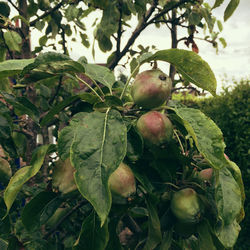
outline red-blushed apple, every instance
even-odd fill
[[[158,69],[154,69],[152,70],[148,70],[138,74],[135,78],[135,79],[131,86],[131,93],[134,103],[143,108],[145,108],[149,109],[157,107],[161,105],[166,101],[167,101],[171,93],[172,83],[170,78],[160,70]]]
[[[146,113],[139,118],[137,122],[137,128],[139,132],[142,136],[146,144],[151,145],[157,145],[157,146],[165,143],[171,140],[173,133],[173,127],[171,122],[167,117],[166,115],[156,111],[151,111]]]

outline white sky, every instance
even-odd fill
[[[222,48],[222,45],[219,46],[219,51],[216,55],[216,50],[209,43],[202,41],[196,41],[200,50],[199,54],[210,66],[214,72],[218,83],[217,93],[220,92],[223,85],[225,86],[231,84],[233,79],[239,80],[243,78],[250,78],[250,30],[249,26],[250,22],[250,0],[242,0],[233,15],[224,23],[223,22],[223,16],[226,6],[229,2],[229,0],[225,0],[223,4],[214,10],[214,16],[218,19],[222,21],[223,25],[223,30],[220,36],[226,39],[227,44],[227,48]],[[156,29],[153,25],[144,30],[135,42],[134,47],[136,50],[137,45],[141,44],[145,47],[155,45],[158,50],[170,48],[171,43],[169,30],[166,28]],[[76,45],[71,53],[72,58],[76,59],[83,55],[84,55],[88,58],[89,62],[93,62],[93,59],[91,55],[91,49],[86,49]],[[100,63],[105,62],[109,54],[105,54],[96,49],[95,62]],[[181,43],[179,47],[180,48],[189,49]],[[207,0],[210,4],[212,6],[215,0]],[[125,36],[123,38],[124,42],[129,38]]]
[[[249,26],[250,22],[250,0],[241,0],[238,7],[234,13],[223,25],[224,28],[220,36],[224,37],[227,43],[227,47],[224,50],[220,44],[218,55],[209,43],[202,41],[197,41],[198,46],[200,51],[199,54],[210,66],[214,72],[217,79],[218,85],[217,92],[220,92],[222,85],[230,84],[232,79],[250,78],[250,30]],[[134,44],[133,48],[136,49],[137,45],[141,44],[145,47],[155,45],[158,50],[169,49],[171,43],[169,30],[165,27],[160,29],[157,29],[152,25],[142,32]],[[104,63],[109,55],[111,53],[103,53],[99,50],[96,41],[95,60],[93,59],[91,51],[92,48],[86,49],[80,42],[80,38],[78,43],[72,43],[70,47],[74,48],[70,52],[71,57],[76,60],[81,56],[85,56],[89,62]],[[223,14],[227,4],[229,3],[229,0],[225,0],[223,4],[214,10],[214,16],[223,22]],[[91,26],[97,16],[95,15],[88,16],[88,22],[86,25],[91,44],[93,40],[93,29]],[[38,39],[41,35],[33,32],[32,37],[32,47],[36,46]],[[205,0],[212,6],[215,0]],[[129,36],[123,36],[122,41],[126,42]],[[181,43],[179,47],[180,48],[189,49]],[[229,79],[227,84],[224,79]],[[181,33],[179,37],[183,37]],[[125,71],[128,75],[130,73]]]

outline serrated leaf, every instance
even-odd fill
[[[80,250],[84,249],[93,250],[104,250],[108,242],[109,236],[108,225],[107,220],[103,226],[101,226],[99,219],[93,211],[83,222],[80,234],[76,242],[73,247],[73,250]]]
[[[116,80],[114,74],[111,70],[106,67],[100,65],[92,64],[84,64],[85,71],[86,75],[88,75],[96,81],[100,82],[102,84],[110,89],[111,92],[112,88],[112,87]]]
[[[240,2],[240,0],[231,0],[227,6],[224,13],[224,21],[227,21],[229,19],[236,9]]]
[[[23,167],[16,172],[10,180],[9,183],[4,192],[4,201],[6,205],[7,209],[6,215],[8,214],[11,207],[18,193],[22,187],[31,177],[35,176],[40,169],[43,163],[45,155],[46,155],[50,147],[50,145],[44,145],[42,146],[37,148],[37,149],[32,155],[32,159],[30,165],[31,166],[27,166]]]
[[[181,120],[187,131],[192,137],[199,152],[205,157],[212,167],[216,169],[220,169],[227,165],[227,162],[224,156],[224,151],[225,145],[223,139],[223,135],[221,131],[215,123],[198,109],[188,108],[174,108],[174,110],[177,115]]]
[[[23,223],[25,227],[28,231],[37,230],[42,225],[40,222],[40,218],[44,209],[48,203],[56,197],[56,194],[52,192],[44,191],[42,192],[41,192],[29,201],[24,208],[22,212],[21,218]]]
[[[162,50],[157,52],[150,57],[144,60],[141,64],[155,60],[159,60],[168,62],[174,65],[178,71],[182,74],[184,78],[201,88],[208,91],[214,95],[216,95],[216,90],[217,84],[215,76],[208,63],[203,60],[199,55],[191,51],[184,50],[180,49],[171,49],[167,50]]]
[[[46,78],[56,77],[54,76],[58,75],[63,75],[67,73],[69,74],[80,73],[84,72],[84,68],[83,65],[78,62],[74,61],[69,57],[63,54],[52,52],[46,52],[48,53],[41,54],[37,57],[36,57],[34,62],[26,67],[25,67],[21,73],[21,77],[23,77],[23,81],[28,83],[31,82],[36,82]]]
[[[235,221],[232,222],[232,223],[228,225],[224,225],[216,230],[216,233],[217,237],[223,246],[227,249],[232,249],[236,242],[237,241],[240,230],[241,229],[239,224]]]
[[[28,65],[34,62],[34,59],[20,59],[16,60],[16,59],[14,60],[10,60],[4,61],[0,63],[0,79],[6,77],[12,76],[19,73]]]
[[[16,32],[14,31],[8,31],[3,33],[5,42],[8,47],[11,51],[16,51],[20,52],[22,40],[21,36]]]
[[[218,212],[219,217],[223,220],[223,225],[229,225],[233,223],[239,215],[241,211],[242,206],[241,191],[239,186],[228,169],[224,167],[219,172],[219,174],[216,180],[215,187],[215,200]]]
[[[126,154],[126,142],[127,136],[126,131],[126,127],[119,112],[115,110],[107,110],[106,113],[95,112],[89,113],[77,113],[72,119],[69,126],[64,128],[60,133],[58,143],[58,153],[64,158],[69,155],[69,152],[64,150],[65,146],[68,149],[71,144],[70,153],[71,162],[76,170],[75,179],[77,186],[82,195],[91,203],[101,219],[101,225],[105,222],[111,206],[111,194],[108,185],[108,179],[112,172],[119,166]]]

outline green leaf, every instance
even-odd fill
[[[84,249],[93,250],[104,250],[108,242],[109,236],[108,225],[107,220],[104,225],[101,226],[98,218],[94,212],[92,212],[83,222],[80,234],[73,248],[75,250],[80,250]]]
[[[155,249],[156,246],[160,243],[162,239],[160,221],[157,212],[156,205],[154,204],[153,203],[150,198],[146,198],[146,202],[148,211],[149,212],[148,231],[148,235],[146,243],[144,247],[144,250],[148,250]]]
[[[104,112],[109,108],[115,108],[119,110],[122,110],[123,108],[123,104],[121,100],[119,100],[121,99],[115,96],[111,96],[107,95],[106,97],[105,95],[105,99],[104,102],[99,102],[94,105],[94,110],[101,111],[99,112]]]
[[[160,250],[166,250],[170,249],[172,241],[172,231],[166,231],[168,232],[164,232],[162,242],[160,248]]]
[[[216,233],[217,236],[219,240],[226,249],[232,249],[238,238],[238,237],[240,230],[241,229],[239,224],[235,221],[231,222],[233,223],[227,225],[223,225],[219,228],[217,228]]]
[[[221,43],[224,49],[227,45],[226,40],[224,38],[220,37],[219,40]]]
[[[216,0],[212,8],[213,9],[218,7],[225,1],[223,0]]]
[[[140,134],[136,131],[134,127],[131,127],[128,132],[127,137],[127,156],[130,161],[135,162],[139,159],[143,152],[143,140]]]
[[[3,33],[4,35],[4,39],[6,44],[11,51],[16,51],[20,52],[21,46],[20,48],[22,41],[22,39],[18,33],[14,31],[8,31]]]
[[[8,242],[5,240],[0,238],[0,249],[5,250],[9,249],[8,248]]]
[[[223,26],[220,20],[217,20],[217,25],[220,32],[222,32],[223,28]]]
[[[198,109],[188,108],[174,108],[174,110],[177,115],[181,120],[187,131],[192,137],[199,152],[205,157],[212,167],[216,169],[220,169],[227,165],[227,162],[224,156],[224,151],[225,145],[223,139],[223,135],[221,131],[215,123]]]
[[[50,147],[50,145],[43,145],[33,152],[31,161],[30,166],[27,166],[23,167],[16,172],[10,180],[8,185],[4,192],[4,199],[7,209],[6,215],[8,214],[11,207],[18,193],[21,189],[24,183],[25,184],[31,177],[35,176],[40,169],[43,163],[46,154]]]
[[[63,75],[67,73],[71,74],[84,72],[84,68],[83,65],[75,61],[74,61],[69,57],[63,54],[52,52],[46,52],[48,53],[41,54],[37,57],[36,57],[34,62],[26,67],[25,67],[21,73],[21,77],[23,77],[23,81],[28,83],[31,82],[36,82],[46,78],[55,77],[55,75]]]
[[[101,225],[105,222],[111,206],[111,194],[108,185],[108,179],[112,172],[119,166],[126,154],[126,142],[127,136],[126,131],[126,127],[119,112],[115,110],[107,110],[106,113],[95,112],[89,113],[79,113],[74,116],[71,121],[70,126],[64,128],[60,133],[58,143],[58,150],[64,159],[69,153],[62,148],[71,145],[70,152],[71,163],[76,170],[75,176],[75,180],[78,188],[81,193],[93,206],[101,219]]]
[[[6,77],[12,76],[19,73],[23,70],[23,68],[30,64],[34,62],[34,59],[20,59],[16,60],[8,60],[0,63],[0,79]]]
[[[143,63],[148,62],[155,60],[160,60],[168,62],[174,65],[178,71],[182,74],[184,78],[201,88],[208,91],[214,95],[216,95],[216,90],[217,84],[215,76],[208,63],[203,60],[197,53],[190,51],[179,49],[171,49],[167,50],[162,50],[157,52],[150,57],[141,62]]]
[[[215,200],[218,212],[218,215],[223,222],[223,225],[229,225],[233,223],[239,215],[241,211],[242,206],[241,191],[239,186],[233,177],[230,171],[226,168],[222,168],[219,172],[219,174],[217,178],[216,177],[215,192]]]
[[[40,113],[37,107],[32,103],[25,97],[19,97],[15,98],[15,96],[5,93],[6,94],[2,94],[2,95],[6,102],[7,102],[13,106],[17,115],[24,115],[24,114],[28,115],[36,122],[40,121],[39,120],[39,115]]]
[[[55,118],[53,117],[69,105],[80,98],[79,96],[72,96],[70,97],[69,97],[63,101],[59,103],[55,106],[49,110],[49,111],[43,118],[40,124],[42,127],[48,125],[49,122]]]
[[[232,15],[239,4],[240,2],[240,0],[231,0],[227,6],[225,11],[224,14],[224,21],[227,21],[231,16]]]
[[[12,171],[10,165],[8,161],[1,157],[0,158],[0,183],[4,183],[2,184],[8,183],[9,180],[12,174]]]
[[[208,223],[206,222],[208,221],[203,221],[197,225],[197,231],[199,236],[198,238],[199,244],[199,248],[202,249],[216,250],[217,249],[214,245],[212,237],[210,228]]]
[[[106,67],[100,65],[92,64],[84,64],[85,72],[88,77],[88,75],[96,81],[100,83],[109,88],[110,92],[112,89],[112,87],[116,80],[114,74],[111,70]]]
[[[24,208],[21,217],[23,223],[25,227],[28,231],[37,230],[42,225],[40,222],[40,218],[44,209],[48,203],[56,197],[56,194],[52,192],[44,191],[43,191],[30,200]]]

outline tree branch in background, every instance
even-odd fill
[[[45,12],[45,13],[38,17],[34,20],[30,22],[30,26],[35,26],[36,22],[48,16],[52,13],[57,10],[62,6],[63,6],[65,2],[63,1],[60,2],[54,7],[48,11]]]
[[[181,0],[168,8],[164,9],[159,13],[156,15],[151,19],[150,18],[156,9],[158,1],[156,0],[154,0],[153,4],[152,5],[149,9],[145,15],[142,20],[140,20],[137,26],[133,32],[127,43],[123,49],[120,53],[119,56],[114,58],[107,66],[109,68],[112,70],[113,70],[123,56],[128,52],[130,47],[132,46],[136,39],[145,28],[151,24],[152,24],[158,19],[170,11],[181,6],[182,5],[188,2],[195,2],[192,0]]]

